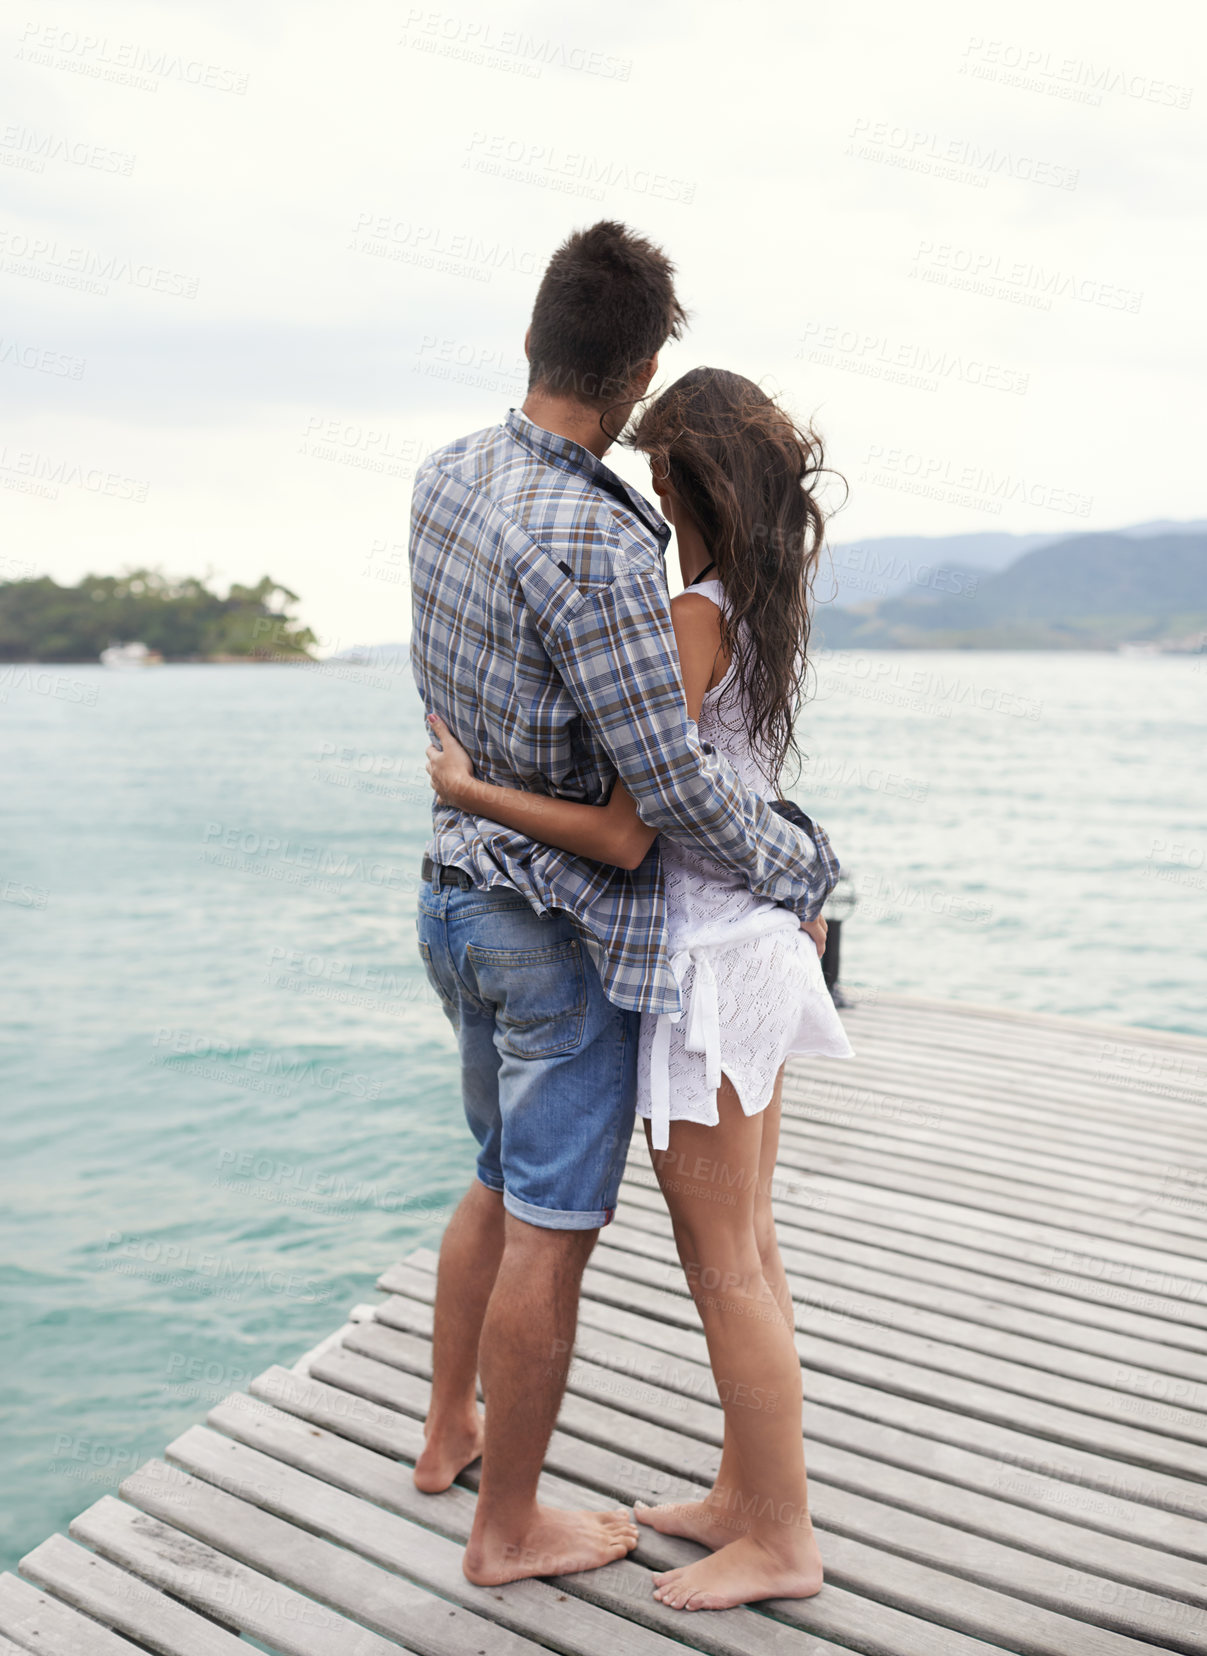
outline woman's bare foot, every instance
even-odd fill
[[[749,1520],[706,1497],[699,1501],[648,1506],[637,1502],[634,1509],[637,1520],[664,1534],[683,1537],[715,1551],[729,1544],[749,1528]]]
[[[810,1529],[793,1547],[774,1552],[751,1535],[744,1536],[694,1564],[654,1575],[654,1598],[666,1606],[688,1610],[718,1610],[767,1599],[808,1597],[818,1592],[823,1584],[823,1572],[819,1551]]]
[[[448,1489],[462,1470],[481,1455],[483,1444],[483,1422],[476,1408],[471,1418],[444,1425],[428,1423],[425,1429],[425,1445],[415,1465],[413,1479],[416,1488],[426,1493],[437,1493]]]
[[[528,1577],[565,1575],[596,1568],[625,1556],[638,1542],[638,1530],[626,1510],[574,1511],[537,1507],[529,1521],[517,1532],[489,1531],[471,1536],[463,1561],[464,1574],[475,1585],[490,1586]]]

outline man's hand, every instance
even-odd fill
[[[426,767],[433,787],[441,803],[461,809],[465,785],[474,779],[475,773],[468,753],[457,741],[441,718],[435,714],[430,714],[427,721],[431,731],[441,744],[439,748],[431,744],[426,751]]]
[[[819,957],[824,954],[828,927],[825,919],[819,918],[810,921],[801,921],[801,929],[807,933],[815,942]]]

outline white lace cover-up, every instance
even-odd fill
[[[728,870],[700,852],[662,836],[660,847],[665,880],[671,963],[683,993],[684,1009],[680,1016],[645,1014],[641,1021],[638,1078],[638,1114],[651,1120],[653,1148],[666,1150],[671,1119],[717,1125],[716,1095],[723,1074],[729,1077],[747,1116],[761,1111],[770,1102],[779,1068],[789,1054],[845,1058],[855,1056],[825,984],[816,946],[791,911],[753,893]],[[732,667],[721,684],[705,694],[698,723],[699,737],[723,753],[746,784],[766,799],[777,795],[751,750],[734,696],[720,712],[717,705],[732,680]],[[725,594],[719,581],[706,581],[691,587],[722,608]]]

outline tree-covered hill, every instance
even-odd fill
[[[845,609],[822,606],[817,621],[817,637],[831,648],[1111,648],[1128,639],[1173,644],[1207,628],[1207,534],[1177,534],[1138,539],[1108,533],[1082,535],[1025,553],[1004,570],[937,590],[915,587],[906,594]]]
[[[312,632],[289,616],[298,596],[265,575],[254,587],[232,584],[225,598],[197,578],[171,579],[158,570],[138,569],[116,576],[86,575],[76,586],[61,586],[48,576],[0,583],[0,661],[95,662],[109,644],[139,641],[162,654],[166,661],[203,661],[219,659],[306,660],[316,640]]]

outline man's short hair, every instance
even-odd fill
[[[674,292],[674,266],[661,249],[616,221],[605,220],[573,233],[554,253],[538,289],[531,320],[529,390],[538,388],[601,408],[625,398],[639,365],[653,357],[669,338],[679,338],[688,319]]]

